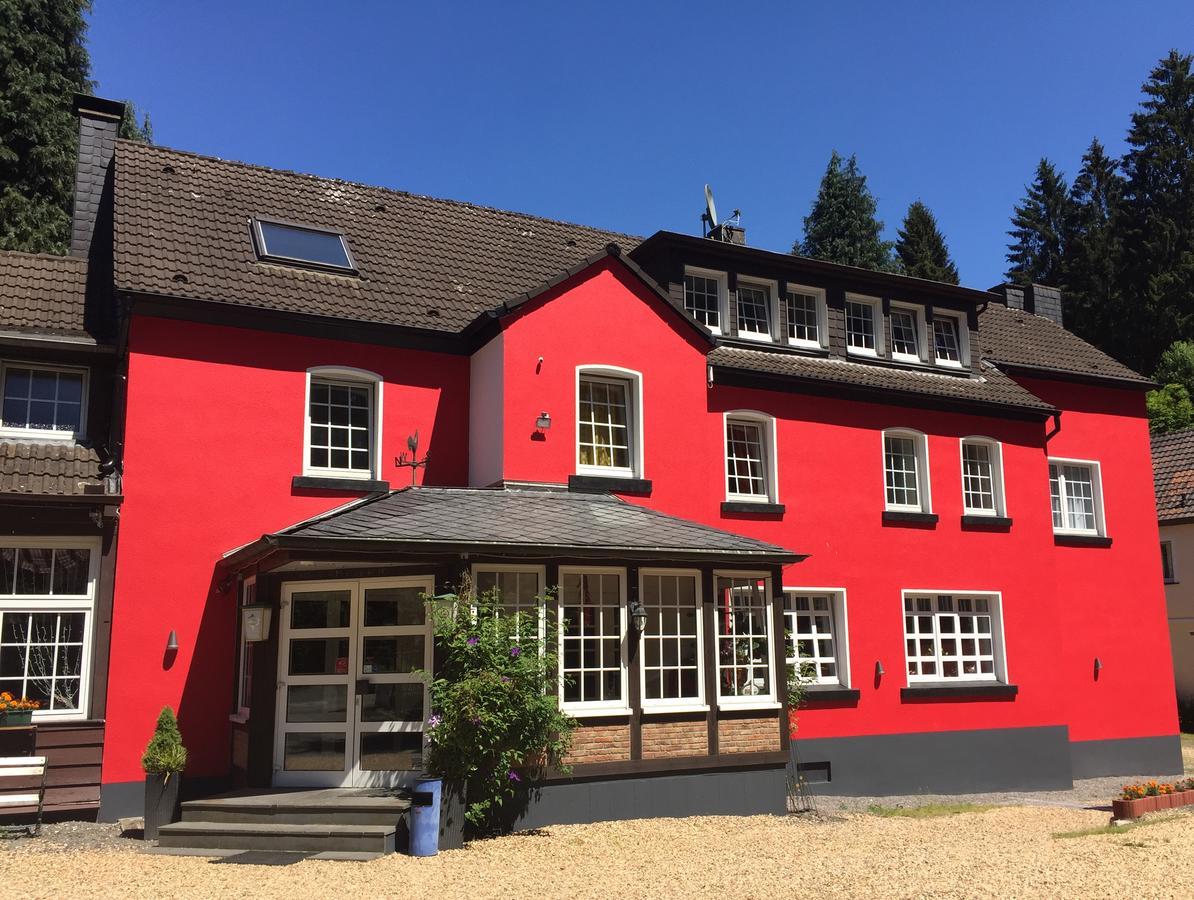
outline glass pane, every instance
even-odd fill
[[[375,771],[412,770],[422,768],[422,732],[380,732],[378,733],[363,733],[360,737],[360,767],[364,770]]]
[[[362,674],[381,673],[408,673],[424,667],[425,638],[421,635],[405,635],[390,637],[366,637],[364,643],[361,670]]]
[[[421,626],[425,620],[425,603],[422,596],[422,589],[418,587],[395,587],[365,590],[364,627],[393,626]]]
[[[0,548],[0,595],[13,593],[15,585],[16,557],[16,549],[9,547]]]
[[[52,551],[46,548],[19,548],[16,581],[16,594],[48,594],[51,586],[50,582]]]
[[[54,551],[53,586],[53,593],[59,595],[85,595],[88,590],[88,578],[90,551],[86,549],[61,549]]]
[[[289,733],[285,735],[284,754],[284,768],[288,771],[345,771],[345,735],[341,733]]]
[[[294,639],[290,643],[289,675],[315,675],[348,674],[349,642],[347,638]]]
[[[347,718],[347,702],[348,686],[343,684],[332,684],[328,685],[288,685],[287,690],[287,704],[286,721],[298,723],[303,722],[345,722]]]
[[[361,722],[382,722],[389,721],[420,722],[424,721],[424,688],[422,684],[400,683],[396,684],[374,684],[362,697]]]
[[[283,257],[342,268],[351,268],[344,241],[339,234],[318,230],[266,222],[258,222],[263,242],[263,255]]]
[[[6,645],[0,648],[0,678],[23,678],[25,667],[25,652],[23,646]],[[21,689],[17,687],[18,695]]]
[[[315,591],[292,594],[291,627],[295,629],[328,628],[348,628],[350,620],[351,595],[349,591]]]

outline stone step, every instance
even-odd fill
[[[334,803],[320,802],[312,799],[292,798],[276,802],[267,802],[259,797],[228,797],[188,801],[181,804],[181,822],[195,822],[265,824],[280,822],[292,824],[320,824],[396,826],[411,808],[409,801],[396,798],[363,797],[359,798],[337,798]]]
[[[391,853],[395,851],[396,829],[395,825],[339,824],[318,823],[298,824],[278,822],[259,823],[183,821],[162,826],[159,831],[158,847],[167,848],[296,851],[320,852]]]

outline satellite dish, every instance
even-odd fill
[[[716,229],[718,226],[717,214],[712,191],[707,183],[704,187],[704,192],[706,204],[706,215],[712,229]]]

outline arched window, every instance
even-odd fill
[[[883,447],[885,490],[885,509],[889,511],[931,513],[931,503],[926,436],[922,433],[907,429],[888,429],[883,432]]]
[[[375,373],[351,367],[322,366],[309,369],[307,373],[303,471],[305,475],[341,478],[373,479],[378,477],[381,441],[382,378]]]

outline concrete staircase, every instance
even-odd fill
[[[160,828],[158,847],[192,851],[266,851],[320,854],[387,854],[395,851],[400,831],[404,833],[410,802],[391,791],[374,789],[326,789],[320,790],[233,794],[182,803],[180,821]]]

